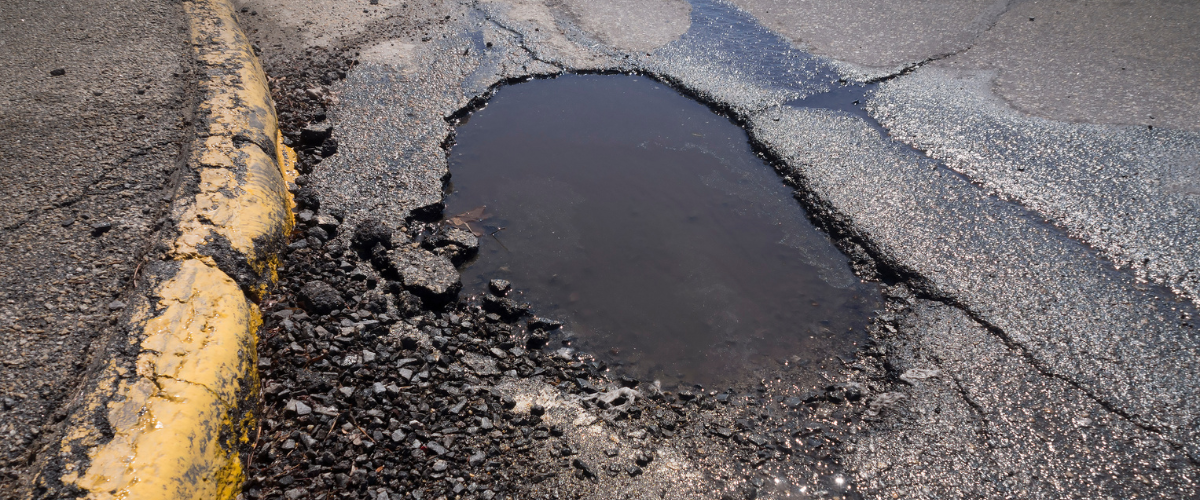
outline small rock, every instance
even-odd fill
[[[302,187],[293,194],[293,200],[295,201],[297,208],[304,209],[309,209],[315,211],[320,209],[320,201],[318,193],[310,187]]]
[[[320,154],[324,159],[337,153],[339,145],[337,139],[330,137],[325,140],[322,144],[320,150]]]
[[[91,234],[94,236],[100,236],[108,232],[113,228],[113,224],[109,222],[102,222],[91,225]]]
[[[643,469],[641,467],[634,465],[630,465],[626,470],[627,474],[631,477],[635,477],[643,473]]]
[[[341,224],[338,219],[330,215],[317,215],[315,219],[316,224],[330,234],[336,234]]]
[[[431,245],[438,253],[446,256],[456,263],[460,263],[477,253],[479,245],[477,237],[469,231],[453,226],[443,225],[426,241],[426,245]]]
[[[544,332],[536,331],[530,335],[526,342],[526,347],[530,349],[539,349],[545,346],[549,343],[549,337]]]
[[[332,126],[327,123],[316,123],[310,124],[301,129],[300,138],[301,143],[306,146],[319,146],[332,135]]]
[[[557,329],[562,326],[561,322],[545,318],[534,316],[527,321],[528,328],[532,330],[540,330],[549,331]]]
[[[57,69],[51,70],[49,74],[56,77],[58,76],[62,76],[66,74],[66,72],[65,68],[59,68]]]
[[[398,276],[406,289],[427,303],[443,304],[455,298],[462,286],[459,274],[454,265],[447,257],[434,254],[421,248],[405,248],[390,255],[388,260],[392,269]]]
[[[469,457],[469,465],[473,467],[481,464],[486,458],[486,454],[482,451],[477,451]]]
[[[849,383],[845,385],[845,398],[850,401],[858,401],[864,396],[864,388],[859,383]]]
[[[528,313],[531,308],[529,304],[520,303],[512,299],[489,294],[485,294],[483,300],[483,308],[489,312],[494,313],[500,316],[502,320],[514,320]]]
[[[845,386],[839,385],[833,385],[826,387],[825,398],[829,401],[835,403],[840,403],[846,400],[846,391]]]
[[[572,460],[572,466],[579,470],[582,473],[583,477],[591,479],[597,477],[594,471],[587,463],[580,459],[578,458]]]
[[[285,411],[294,413],[298,416],[304,416],[312,413],[312,408],[299,400],[290,400],[285,407]]]
[[[448,463],[444,460],[436,460],[433,466],[433,470],[436,472],[444,472],[448,467]]]
[[[368,250],[373,248],[377,245],[381,245],[385,248],[392,248],[392,229],[383,223],[375,219],[367,219],[360,222],[355,229],[351,237],[351,246],[363,250]]]
[[[338,291],[328,284],[322,281],[316,280],[306,283],[301,289],[299,295],[302,303],[309,312],[322,315],[327,314],[336,309],[341,309],[345,307],[345,303]]]
[[[634,458],[636,464],[643,467],[649,464],[653,459],[653,455],[643,450],[637,453]]]
[[[505,296],[511,289],[511,284],[509,281],[502,279],[494,279],[489,281],[489,289],[495,294],[499,296]]]
[[[588,379],[580,377],[576,379],[576,382],[579,387],[581,391],[588,393],[595,393],[599,391]]]
[[[425,444],[426,448],[440,456],[448,452],[443,446],[435,441],[431,441]]]
[[[107,305],[108,309],[112,311],[120,310],[125,308],[126,304],[119,300],[115,300]]]
[[[329,240],[330,236],[324,229],[318,226],[314,226],[309,228],[305,233],[308,237],[314,237],[323,242]]]

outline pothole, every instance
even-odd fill
[[[621,374],[661,381],[665,387],[694,384],[717,385],[748,379],[761,370],[805,365],[840,354],[849,358],[866,337],[864,326],[881,301],[876,286],[862,283],[852,274],[847,260],[811,222],[788,188],[752,150],[744,130],[667,86],[644,77],[620,75],[573,75],[501,88],[487,105],[461,120],[450,156],[451,181],[446,200],[446,219],[469,228],[480,237],[480,254],[461,269],[466,293],[485,293],[489,280],[499,278],[513,282],[518,299],[532,304],[537,314],[564,322],[564,328],[551,339],[550,349],[566,347],[594,354]]]

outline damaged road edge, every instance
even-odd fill
[[[100,340],[93,350],[91,366],[64,412],[65,419],[54,439],[37,454],[32,481],[34,498],[233,498],[239,491],[244,474],[238,453],[238,444],[247,440],[258,390],[256,336],[262,318],[254,302],[275,279],[281,250],[294,223],[288,183],[294,179],[294,152],[282,144],[266,78],[247,38],[238,26],[230,0],[188,0],[181,4],[189,22],[198,96],[193,139],[183,153],[186,164],[174,193],[167,222],[155,238],[156,248],[144,264],[116,333]]]

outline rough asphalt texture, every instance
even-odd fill
[[[846,7],[829,2],[738,1],[748,13],[720,1],[644,2],[639,16],[622,16],[602,5],[514,0],[431,4],[382,1],[364,8],[372,20],[350,29],[276,18],[254,26],[263,40],[282,40],[290,30],[343,34],[319,39],[322,47],[358,62],[328,89],[328,118],[340,151],[321,162],[306,180],[325,208],[343,211],[347,228],[370,216],[395,227],[437,217],[454,117],[485,99],[496,84],[567,71],[641,71],[670,83],[741,122],[805,206],[853,260],[861,277],[889,282],[889,304],[870,330],[876,343],[826,376],[861,389],[864,403],[842,414],[858,434],[842,436],[826,464],[829,475],[802,482],[793,465],[759,470],[769,478],[797,482],[783,490],[810,495],[862,494],[868,497],[1181,498],[1200,496],[1200,417],[1195,411],[1197,380],[1195,212],[1196,123],[1200,102],[1186,82],[1195,79],[1197,9],[1191,4],[1150,3],[1142,8],[1114,4],[972,3],[907,2]],[[838,80],[884,82],[866,89],[866,114],[804,108],[799,99],[841,89]],[[779,496],[754,474],[728,473],[728,461],[706,464],[724,495]],[[806,389],[814,386],[803,370],[775,375]],[[499,382],[561,390],[520,374]],[[822,489],[842,470],[851,492]],[[612,498],[587,487],[584,476],[571,489],[590,498]],[[274,47],[301,61],[305,43]],[[470,300],[451,307],[462,317],[473,314]],[[247,6],[273,13],[272,1]],[[687,449],[669,437],[656,445]],[[896,15],[862,16],[857,8]],[[310,476],[311,493],[327,491]],[[264,489],[277,479],[263,471]]]
[[[91,342],[114,324],[124,308],[123,296],[139,267],[146,246],[169,197],[163,190],[174,171],[191,105],[185,75],[190,67],[183,12],[178,3],[161,1],[46,2],[17,0],[0,7],[0,98],[0,177],[0,211],[5,217],[0,229],[0,384],[0,489],[5,497],[19,494],[14,486],[63,414],[56,412],[74,396],[75,381],[88,365]]]
[[[830,2],[736,1],[746,12],[719,0],[611,1],[252,0],[244,3],[242,20],[263,55],[288,141],[301,152],[296,194],[302,212],[281,285],[267,302],[260,356],[265,400],[261,430],[247,449],[249,497],[565,498],[850,496],[924,498],[1188,498],[1200,496],[1196,307],[1200,265],[1196,232],[1200,45],[1200,6],[1187,2]],[[814,368],[764,367],[763,384],[657,396],[643,381],[631,395],[583,353],[559,350],[568,335],[530,332],[518,305],[501,298],[450,298],[457,249],[440,243],[428,221],[438,218],[455,116],[480,104],[501,83],[576,71],[638,71],[666,81],[743,124],[799,200],[852,258],[860,277],[887,281],[889,304],[869,329],[875,342],[854,358]],[[81,5],[18,1],[0,11],[4,188],[0,286],[3,291],[2,487],[11,493],[85,366],[90,341],[111,325],[160,215],[190,108],[183,16],[176,4],[102,1]],[[804,108],[796,100],[840,89],[840,81],[881,81],[864,98],[868,115]],[[370,218],[387,227],[391,243],[350,249],[350,234]]]
[[[906,0],[893,2],[817,0],[733,0],[768,26],[814,53],[835,58],[847,73],[864,78],[881,78],[903,69],[934,61],[936,66],[995,71],[995,92],[1018,110],[1060,121],[1140,125],[1197,131],[1200,127],[1200,90],[1190,83],[1200,77],[1200,4],[1162,0],[1132,3],[1116,1],[1070,2],[995,0]]]
[[[327,222],[325,236],[307,236],[319,219],[304,211],[281,287],[265,300],[259,365],[264,397],[261,427],[246,454],[249,476],[246,498],[745,498],[770,492],[845,493],[847,484],[832,456],[838,445],[862,429],[856,416],[866,411],[867,386],[818,380],[803,370],[735,388],[662,392],[652,383],[608,376],[605,366],[574,350],[556,322],[527,316],[507,284],[492,286],[495,295],[467,297],[435,313],[418,295],[443,273],[437,269],[406,271],[395,254],[422,255],[418,260],[469,253],[472,245],[446,245],[436,226],[411,221],[385,239],[356,237],[379,223],[369,220],[354,230],[352,241],[369,243],[343,246],[346,228]],[[863,377],[872,389],[890,385],[880,377]],[[829,358],[819,368],[835,373],[842,361]],[[861,361],[882,374],[878,360]]]

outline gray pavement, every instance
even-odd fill
[[[109,329],[124,307],[121,297],[139,266],[139,260],[165,206],[165,190],[178,158],[191,103],[185,83],[190,61],[181,7],[176,2],[108,0],[92,2],[51,2],[15,0],[0,5],[0,119],[4,140],[0,142],[0,212],[5,216],[0,231],[0,389],[0,490],[5,498],[22,495],[13,486],[48,439],[52,427],[75,394],[76,381],[89,365],[105,361],[88,358],[92,341]]]
[[[907,0],[887,2],[866,0],[852,1],[822,0],[799,1],[785,0],[734,0],[736,4],[761,21],[764,26],[801,44],[806,50],[857,66],[867,73],[891,72],[919,62],[960,52],[970,47],[979,35],[990,27],[1012,2],[1008,0]]]
[[[1193,301],[1200,300],[1200,200],[1200,133],[1192,131],[1068,123],[1026,115],[1007,106],[989,92],[994,72],[957,70],[929,67],[884,84],[867,105],[892,136],[923,150],[996,194],[1029,207],[1102,252],[1119,267],[1132,267],[1140,278],[1165,285]]]
[[[851,380],[891,382],[876,386],[879,410],[868,433],[842,450],[854,482],[871,498],[1012,497],[1016,498],[1185,497],[1198,495],[1200,420],[1192,403],[1200,389],[1200,341],[1194,329],[1198,265],[1195,186],[1200,102],[1190,85],[1197,67],[1196,5],[1154,2],[1144,5],[1023,2],[790,2],[738,0],[744,11],[722,1],[647,2],[632,10],[623,2],[550,2],[493,0],[438,7],[453,20],[419,36],[389,37],[380,26],[417,22],[401,15],[330,44],[360,51],[359,65],[334,89],[340,103],[330,110],[343,151],[315,171],[311,179],[331,205],[348,210],[348,221],[368,215],[401,218],[413,209],[438,204],[447,170],[442,141],[453,132],[443,119],[490,93],[498,83],[571,71],[638,71],[650,73],[741,121],[821,223],[846,251],[900,284],[874,332],[885,369],[846,374]],[[884,80],[865,92],[866,114],[804,108],[801,99],[840,89],[837,80]],[[911,368],[938,370],[926,383],[908,384],[896,379]]]
[[[887,360],[897,375],[911,368],[937,369],[953,381],[969,376],[972,392],[960,394],[961,403],[972,406],[979,392],[1005,403],[978,410],[979,415],[949,413],[939,417],[940,424],[965,430],[982,424],[980,432],[938,433],[935,426],[906,429],[920,434],[937,435],[937,445],[973,452],[952,458],[931,448],[935,461],[907,461],[906,433],[887,427],[878,436],[892,446],[858,453],[858,476],[879,490],[936,498],[956,492],[973,497],[954,471],[973,455],[1006,471],[1043,471],[1038,484],[1024,484],[1031,496],[1086,498],[1120,493],[1120,487],[1146,493],[1143,487],[1111,479],[1065,487],[1054,484],[1081,472],[1056,456],[1071,457],[1072,447],[1013,453],[988,432],[1024,437],[1065,431],[1059,423],[1099,414],[1107,421],[1115,421],[1153,449],[1174,449],[1165,459],[1153,452],[1144,456],[1178,463],[1187,478],[1196,474],[1197,416],[1191,403],[1198,383],[1190,374],[1196,372],[1200,351],[1194,329],[1183,317],[1195,316],[1195,306],[1163,289],[1142,286],[1131,276],[1118,272],[1091,251],[1011,204],[992,198],[962,178],[903,147],[888,143],[863,122],[831,112],[784,108],[755,118],[752,132],[788,165],[787,171],[806,192],[818,193],[820,217],[865,246],[922,296],[941,302],[940,323],[919,318],[900,322],[902,338],[928,347],[917,356],[894,344]],[[908,399],[910,412],[933,412],[943,403],[918,391]],[[1110,438],[1101,432],[1071,438],[1084,448],[1101,451]],[[995,415],[998,408],[1038,411],[1043,420],[1011,419]],[[1036,398],[1010,378],[1022,371],[1029,383],[1046,386]],[[928,492],[908,490],[913,477],[927,477]],[[1104,463],[1140,464],[1116,460],[1093,450]],[[1177,486],[1195,495],[1193,480],[1184,480]],[[1116,476],[1137,474],[1118,465]],[[1045,391],[1064,396],[1044,399]],[[888,467],[870,465],[883,460]]]
[[[439,205],[448,172],[443,144],[454,132],[447,118],[487,97],[499,84],[575,71],[637,71],[666,81],[743,123],[816,219],[859,264],[864,276],[891,280],[889,310],[877,317],[872,351],[882,367],[840,374],[874,388],[868,431],[839,450],[852,482],[870,498],[1054,498],[1197,497],[1200,493],[1199,339],[1193,323],[1200,298],[1197,214],[1200,108],[1200,4],[1193,2],[855,2],[735,0],[745,11],[721,0],[614,2],[511,0],[378,2],[249,0],[242,19],[271,69],[291,69],[310,46],[356,54],[358,63],[326,101],[340,149],[308,177],[326,207],[347,210],[347,227],[366,217],[400,220],[416,209]],[[5,486],[22,473],[52,412],[71,397],[69,385],[88,363],[87,346],[105,328],[162,208],[162,196],[187,123],[186,47],[177,5],[109,0],[85,5],[18,2],[0,7],[3,144],[4,270],[3,353]],[[865,91],[869,120],[859,114],[800,107],[796,100],[840,89],[839,80],[883,80]],[[932,370],[924,381],[900,381],[912,369]]]
[[[880,78],[923,63],[966,69],[996,70],[995,92],[1020,111],[1058,120],[1076,122],[1143,125],[1190,130],[1200,128],[1200,89],[1191,83],[1200,78],[1200,3],[1163,0],[1131,3],[1118,1],[1072,2],[993,0],[957,1],[931,0],[876,1],[872,0],[844,1],[734,0],[767,27],[787,37],[813,53],[834,58],[849,75],[861,78]]]

